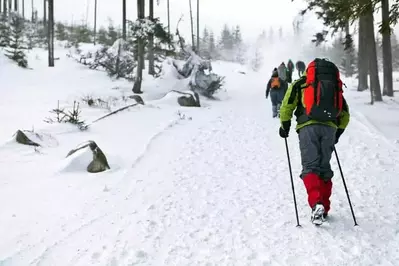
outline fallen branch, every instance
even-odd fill
[[[110,116],[119,112],[135,106],[138,105],[139,105],[139,103],[136,103],[129,105],[116,110],[101,117],[93,121],[92,121],[90,125],[92,125],[92,124],[104,119]]]

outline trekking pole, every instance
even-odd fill
[[[355,215],[353,209],[352,205],[348,191],[344,177],[342,169],[335,147],[334,146],[334,151],[339,168],[341,175],[343,183],[347,197],[351,211],[354,222],[354,226],[358,226]]]
[[[289,168],[291,183],[293,195],[294,204],[295,208],[295,211],[297,223],[297,227],[301,227],[300,223],[299,222],[298,212],[297,208],[297,204],[296,200],[294,184],[293,180],[291,164],[290,159],[288,145],[287,138],[285,138],[285,143],[287,155]]]

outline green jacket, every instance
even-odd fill
[[[350,119],[349,108],[347,104],[345,99],[343,99],[343,110],[340,116],[337,120],[337,123],[331,122],[321,122],[313,120],[309,120],[304,122],[298,122],[298,118],[302,116],[304,113],[303,95],[303,91],[306,86],[306,71],[301,78],[293,82],[289,87],[284,97],[282,104],[280,108],[280,119],[282,126],[287,122],[291,120],[294,113],[294,111],[297,118],[297,122],[296,131],[308,125],[313,124],[323,124],[331,126],[336,128],[345,129],[348,124]]]

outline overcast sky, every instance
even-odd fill
[[[292,30],[292,21],[297,14],[304,6],[303,0],[296,0],[292,2],[288,0],[200,0],[200,15],[201,33],[204,26],[212,27],[218,36],[220,30],[225,22],[231,25],[240,24],[244,37],[252,39],[256,37],[263,29],[269,29],[271,25],[277,29],[281,26],[287,30]],[[66,21],[70,22],[73,20],[77,23],[87,19],[89,24],[93,24],[94,0],[55,0],[55,18],[59,21]],[[108,18],[114,19],[115,24],[121,25],[122,0],[98,0],[98,23],[101,25],[107,24]],[[180,29],[185,35],[189,33],[190,28],[189,19],[189,0],[170,0],[171,16],[171,26],[172,32],[175,32],[177,22],[182,14],[185,23],[181,23]],[[165,24],[167,23],[166,16],[166,0],[160,0],[160,5],[155,7],[155,15],[160,18]],[[127,0],[127,13],[128,19],[135,19],[137,15],[136,0]],[[38,10],[40,17],[43,13],[43,0],[33,0],[35,6]],[[26,15],[29,15],[31,11],[31,0],[25,0],[26,4]],[[192,0],[194,12],[196,12],[196,0]]]

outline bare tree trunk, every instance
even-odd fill
[[[134,93],[142,93],[141,87],[142,83],[142,77],[144,65],[144,52],[145,54],[144,40],[141,36],[138,39],[138,62],[136,70],[136,75],[133,90]],[[143,18],[144,20],[145,14],[145,0],[137,0],[137,8],[138,18],[141,22]]]
[[[193,22],[192,7],[192,2],[193,1],[189,0],[190,15],[191,27],[191,31],[192,43],[192,47],[193,51],[196,51],[195,44],[194,29]]]
[[[31,0],[31,22],[33,23],[35,19],[34,4],[34,0]]]
[[[8,11],[11,12],[12,10],[12,0],[8,0]]]
[[[363,91],[368,89],[368,75],[369,63],[368,65],[369,59],[368,60],[369,55],[367,49],[367,43],[365,23],[365,18],[363,15],[359,20],[359,32],[358,39],[359,37],[358,59],[358,91]]]
[[[374,23],[373,12],[371,8],[370,11],[365,16],[365,20],[366,30],[365,30],[367,38],[367,43],[369,58],[369,64],[370,84],[370,88],[373,93],[375,101],[382,101],[382,97],[380,84],[379,77],[378,66],[378,62],[376,50],[376,45],[374,31]]]
[[[47,1],[49,0],[43,0],[44,9],[43,20],[44,25],[46,26],[47,22]]]
[[[7,14],[7,0],[3,0],[3,13],[5,17]]]
[[[25,0],[22,0],[22,16],[25,21]]]
[[[149,62],[148,69],[148,74],[151,75],[155,75],[155,68],[154,63],[155,65],[154,46],[154,35],[152,34],[149,35],[148,48],[148,58]],[[149,0],[149,19],[152,21],[154,21],[154,0]]]
[[[168,24],[168,33],[170,36],[170,0],[167,0],[167,10]]]
[[[14,0],[14,11],[17,12],[18,12],[18,0]]]
[[[122,16],[122,36],[123,40],[126,40],[126,23],[127,25],[126,16],[126,0],[121,0],[123,1]]]
[[[94,37],[93,41],[94,45],[96,45],[97,25],[97,0],[95,0],[94,7],[94,30],[93,35],[94,33]]]
[[[345,73],[347,77],[351,77],[353,75],[352,70],[352,63],[351,52],[353,52],[352,47],[346,47],[345,54]],[[348,21],[345,26],[345,33],[346,35],[345,40],[348,40],[348,36],[350,36],[350,26],[349,21]]]
[[[48,26],[47,24],[48,30],[48,61],[49,67],[54,67],[54,0],[48,0]]]
[[[199,13],[200,15],[199,9],[200,5],[199,4],[199,0],[197,0],[197,54],[200,55],[200,22],[199,24],[200,20]]]
[[[382,38],[383,60],[383,74],[384,78],[383,89],[383,94],[391,97],[394,96],[393,87],[393,75],[392,58],[391,35],[391,30],[389,24],[389,0],[381,0],[382,14],[382,24],[388,26],[387,30],[382,33],[383,39]]]

